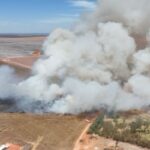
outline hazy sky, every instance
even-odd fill
[[[0,33],[45,33],[49,32],[53,29],[59,27],[67,27],[71,24],[76,20],[78,19],[80,13],[85,12],[83,11],[88,11],[92,10],[95,6],[95,1],[97,0],[0,0]]]

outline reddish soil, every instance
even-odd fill
[[[10,144],[8,150],[21,150],[21,146],[13,144]]]
[[[36,52],[35,51],[32,55],[26,56],[11,57],[1,57],[0,60],[0,64],[5,64],[15,67],[19,67],[27,69],[31,69],[31,68],[36,60],[40,57],[39,51],[38,53]]]

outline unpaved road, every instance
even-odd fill
[[[82,146],[80,142],[83,140],[85,140],[85,136],[86,136],[88,130],[92,123],[88,123],[85,128],[82,132],[78,139],[77,139],[75,144],[73,150],[81,150],[82,148]]]
[[[39,57],[38,55],[36,56],[31,55],[27,56],[23,56],[9,57],[0,57],[0,64],[6,64],[14,67],[18,67],[26,69],[31,69],[34,63]]]

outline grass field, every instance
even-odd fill
[[[0,116],[0,144],[2,144],[10,142],[12,143],[24,145],[29,144],[33,146],[37,147],[36,150],[71,150],[73,147],[75,141],[78,137],[85,126],[86,122],[82,119],[76,116],[67,116],[50,114],[44,115],[23,114],[7,113],[1,113]]]

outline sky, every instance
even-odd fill
[[[79,19],[80,14],[88,11],[92,11],[93,10],[95,6],[96,0],[0,0],[0,33],[47,33],[51,32],[54,29],[60,27],[64,28],[72,26],[70,25],[72,24]]]

